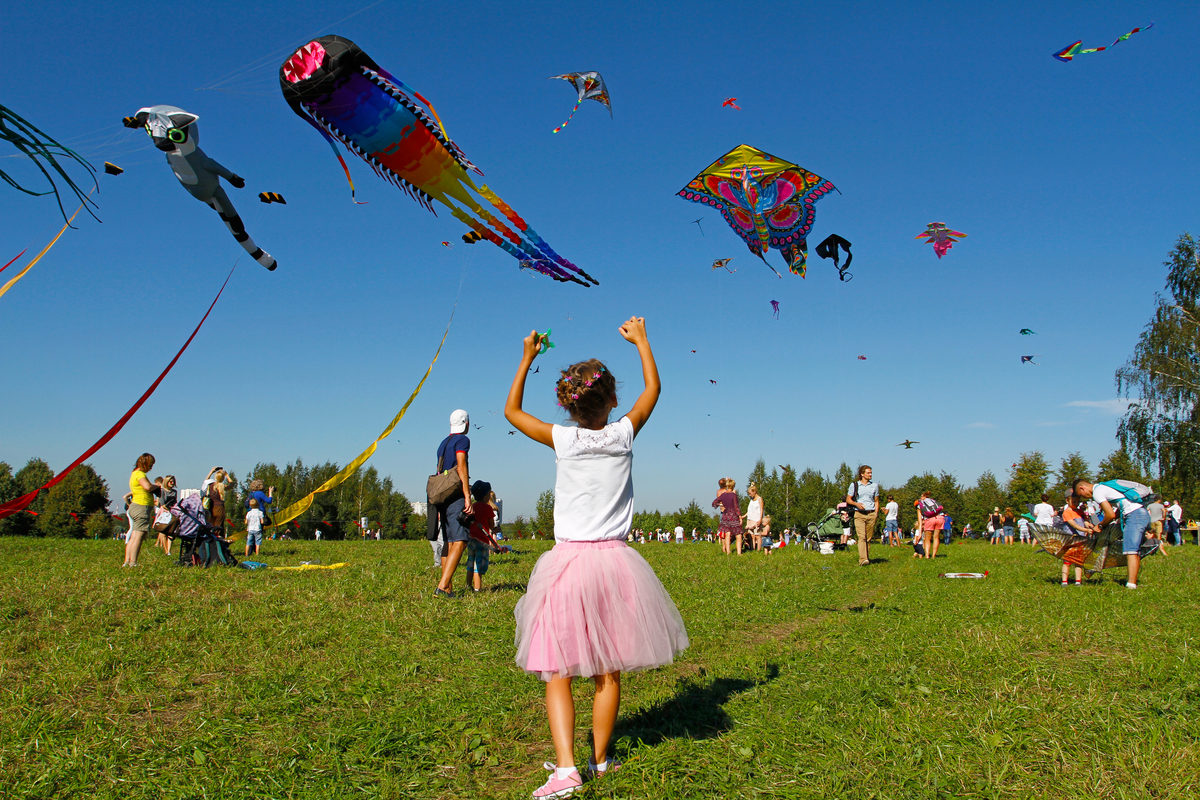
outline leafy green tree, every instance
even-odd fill
[[[543,535],[548,538],[554,538],[554,491],[549,489],[542,492],[536,501],[534,527]]]
[[[36,528],[39,535],[48,536],[82,538],[86,535],[85,522],[88,516],[103,511],[107,516],[108,486],[89,464],[83,464],[69,473],[65,478],[47,492],[41,514],[37,517]]]
[[[1051,497],[1055,504],[1060,503],[1065,494],[1066,490],[1070,489],[1075,479],[1092,480],[1091,468],[1079,452],[1075,451],[1062,458],[1059,468],[1054,474],[1054,482],[1050,489]]]
[[[0,504],[19,497],[17,484],[10,465],[0,460]],[[0,520],[0,536],[17,534],[17,523],[13,516]]]
[[[1163,264],[1167,269],[1164,294],[1158,294],[1153,315],[1140,334],[1132,356],[1114,374],[1118,390],[1123,397],[1133,400],[1120,422],[1117,433],[1122,448],[1140,468],[1137,473],[1158,473],[1165,491],[1182,492],[1190,505],[1200,498],[1200,388],[1200,244],[1189,233],[1183,233]]]
[[[97,512],[88,516],[84,525],[85,530],[84,537],[91,539],[109,539],[115,536],[114,525],[115,521],[106,509],[102,512]]]
[[[1097,469],[1096,481],[1104,481],[1118,479],[1126,479],[1148,484],[1151,482],[1149,477],[1143,475],[1135,462],[1128,452],[1122,448],[1118,448],[1101,461]]]
[[[12,477],[16,487],[13,497],[20,497],[39,488],[53,478],[54,474],[47,462],[39,458],[32,458]],[[27,508],[32,514],[21,513],[10,516],[4,521],[9,523],[5,532],[11,535],[39,535],[36,525],[38,516],[44,510],[47,493],[43,492]]]
[[[970,522],[976,530],[985,530],[987,518],[994,508],[1001,507],[1005,504],[1005,490],[991,471],[985,471],[978,479],[975,485],[963,492],[963,513],[962,524]]]
[[[1027,512],[1029,506],[1035,505],[1041,501],[1041,495],[1047,492],[1047,481],[1050,474],[1050,467],[1040,450],[1022,454],[1012,468],[1005,505],[1012,507],[1017,514]]]
[[[703,534],[710,526],[715,530],[711,517],[703,511],[696,501],[692,500],[688,506],[679,510],[675,515],[675,524],[682,526],[688,534],[694,529]]]

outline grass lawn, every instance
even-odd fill
[[[737,559],[708,544],[639,546],[678,604],[693,644],[673,666],[625,677],[615,752],[626,765],[579,795],[602,798],[1192,798],[1200,789],[1200,660],[1193,653],[1200,624],[1200,548],[1189,547],[1147,560],[1138,591],[1123,589],[1124,569],[1066,590],[1058,585],[1058,563],[1026,548],[955,542],[936,562],[911,560],[909,548],[872,548],[878,563],[859,569],[854,552],[823,556],[796,548]],[[0,798],[523,798],[544,780],[541,761],[554,757],[542,708],[542,685],[513,664],[513,610],[543,543],[517,543],[522,554],[494,557],[483,594],[434,599],[430,549],[425,542],[268,542],[262,560],[275,564],[349,561],[348,568],[304,572],[178,569],[148,543],[139,569],[121,570],[122,543],[5,539],[0,551]],[[582,731],[590,713],[590,686],[580,681],[576,690]],[[939,580],[940,571],[992,571],[986,580]],[[585,732],[577,739],[580,762],[587,761]]]

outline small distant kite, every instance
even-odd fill
[[[124,169],[110,162],[106,161],[104,164],[104,170],[106,174],[115,175],[119,175],[123,173]]]
[[[823,259],[832,259],[839,272],[839,279],[844,282],[852,279],[853,275],[848,272],[852,261],[851,242],[836,234],[832,234],[815,247],[816,254]],[[840,249],[846,252],[846,261],[844,267],[839,264]]]
[[[680,443],[673,443],[674,447],[677,449],[681,448],[680,447]]]
[[[927,225],[927,230],[913,238],[926,238],[926,243],[931,243],[938,258],[943,257],[958,239],[965,238],[967,234],[951,230],[942,222],[932,222]]]
[[[807,237],[815,220],[815,203],[836,188],[831,182],[794,164],[746,144],[742,144],[718,158],[691,180],[677,195],[686,200],[706,205],[719,211],[728,225],[743,239],[749,249],[778,275],[777,271],[766,262],[765,255],[770,247],[780,251],[793,274],[804,276],[807,256]]]
[[[1150,29],[1155,25],[1152,21],[1150,24],[1142,27],[1136,27],[1127,33],[1120,36],[1110,45],[1086,49],[1080,49],[1083,40],[1079,40],[1052,54],[1055,59],[1064,62],[1071,62],[1075,56],[1103,51],[1114,46],[1120,42],[1129,39],[1133,34]]]
[[[280,204],[287,204],[287,203],[283,196],[276,192],[265,192],[260,192],[258,196],[261,202],[265,204],[277,203]]]
[[[724,269],[731,274],[736,272],[736,270],[728,268],[727,264],[733,260],[732,258],[715,259],[712,265],[712,270],[720,269]]]
[[[1022,364],[1030,363],[1028,364],[1039,365],[1033,360],[1036,356],[1036,353],[1035,355],[1024,355],[1020,356],[1020,360]]]
[[[594,71],[575,72],[552,76],[548,79],[559,79],[570,81],[578,91],[578,99],[566,120],[552,131],[557,133],[567,126],[584,100],[592,99],[606,106],[610,112],[610,119],[612,115],[612,110],[610,97],[604,81],[598,72]]]
[[[514,430],[509,430],[508,433],[509,436],[515,435],[516,431]]]
[[[730,107],[736,110],[741,110],[739,106],[736,104],[737,98],[735,97],[729,97],[724,100],[721,107]]]
[[[710,384],[715,385],[717,384],[717,380],[711,379],[709,379]]]
[[[913,445],[920,443],[919,441],[908,440],[906,439],[905,441],[897,444],[896,446],[902,446],[906,449],[911,449]]]
[[[867,356],[861,354],[857,356],[857,360],[865,361],[867,360]]]
[[[692,223],[697,225],[701,232],[702,236],[704,236],[702,227],[701,222],[702,224],[702,218],[698,218],[692,221]]]
[[[1027,328],[1022,328],[1019,332],[1020,335],[1035,335],[1037,331]]]
[[[452,248],[454,246],[448,241],[442,241],[441,243],[444,247],[448,248]]]
[[[779,319],[780,305],[779,301],[775,300],[769,300],[770,304],[773,310],[773,319]]]

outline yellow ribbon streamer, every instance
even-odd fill
[[[368,460],[375,451],[379,442],[388,436],[405,415],[411,404],[419,394],[438,359],[453,320],[453,313],[433,358],[423,376],[401,409],[379,436],[357,457],[307,496],[280,511],[274,515],[271,527],[277,527],[286,524],[308,510],[312,503],[316,494],[324,492],[341,484],[358,470],[360,466]]]
[[[63,227],[58,233],[28,264],[23,270],[12,278],[0,288],[0,298],[35,265],[51,248],[66,231],[70,227],[73,220],[84,207],[86,199],[75,212],[71,216]]]
[[[328,565],[307,564],[296,566],[281,566],[269,567],[273,570],[281,570],[302,571],[324,569],[337,569],[347,566],[349,562],[340,562]]]

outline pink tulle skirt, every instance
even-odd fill
[[[597,542],[560,542],[539,558],[530,577],[527,592],[515,605],[517,665],[547,681],[556,676],[590,676],[647,669],[673,662],[674,655],[688,646],[687,634],[679,612],[647,561],[621,540]]]

